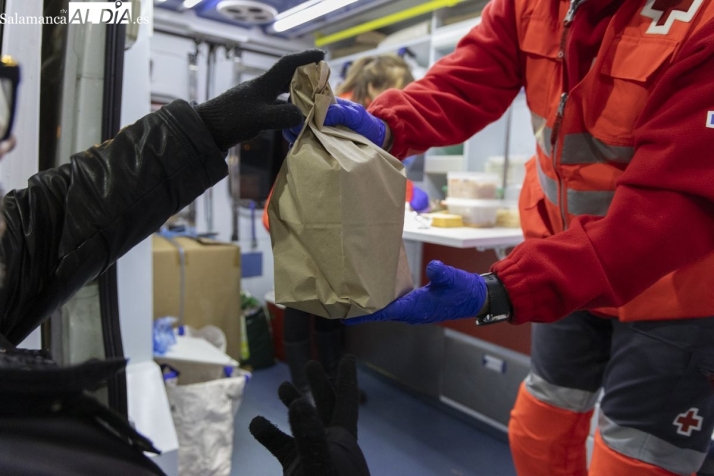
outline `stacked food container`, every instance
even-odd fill
[[[499,191],[502,181],[498,174],[475,172],[448,172],[447,177],[447,196],[445,203],[448,208],[449,213],[463,217],[464,226],[481,228],[498,226],[518,226],[517,220],[508,219],[500,223],[498,219],[500,210],[512,210],[517,207],[515,202],[498,199]],[[512,212],[505,215],[502,211],[500,217],[512,215]]]

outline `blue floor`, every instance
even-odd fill
[[[506,443],[481,432],[476,427],[454,415],[426,402],[367,370],[359,369],[359,384],[368,397],[367,404],[360,406],[359,441],[368,462],[372,476],[514,476],[515,472]],[[248,424],[255,415],[263,415],[289,434],[287,411],[277,398],[277,389],[280,383],[289,378],[288,369],[283,363],[267,369],[256,371],[247,387],[236,420],[232,476],[278,476],[282,474],[281,465],[247,432]]]

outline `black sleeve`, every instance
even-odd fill
[[[0,332],[16,345],[22,340],[56,309],[87,283],[94,279],[126,252],[159,228],[168,218],[189,204],[209,187],[221,180],[227,173],[224,153],[219,150],[197,113],[184,100],[175,102],[123,129],[114,139],[72,156],[70,164],[36,174],[29,180],[27,189],[11,191],[3,200],[3,213],[7,228],[0,242],[0,257],[5,267],[5,279],[0,291]]]

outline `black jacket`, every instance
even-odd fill
[[[208,188],[227,176],[225,153],[219,150],[207,128],[192,107],[184,101],[175,102],[125,128],[112,140],[72,156],[70,164],[36,174],[28,181],[28,188],[9,192],[2,201],[7,228],[0,242],[0,259],[5,265],[5,281],[0,289],[0,333],[16,345],[86,284],[94,279],[134,246],[154,232],[171,216],[192,202]]]
[[[177,101],[121,131],[115,139],[72,156],[70,164],[37,174],[29,180],[28,188],[11,192],[3,200],[3,213],[7,228],[0,242],[0,257],[6,268],[5,281],[0,289],[0,334],[16,345],[78,291],[134,246],[160,227],[165,221],[226,175],[225,154],[218,149],[211,135],[197,113],[185,101]],[[0,449],[0,474],[41,476],[98,474],[115,475],[159,475],[164,474],[142,451],[154,451],[151,443],[133,430],[129,423],[85,393],[125,367],[122,359],[96,360],[61,368],[41,353],[12,350],[6,353],[0,351]]]

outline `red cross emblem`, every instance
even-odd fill
[[[678,20],[687,23],[691,21],[704,1],[702,0],[648,0],[640,14],[653,20],[646,33],[651,34],[668,34],[675,20]]]
[[[673,423],[677,428],[677,433],[684,436],[690,436],[693,430],[697,431],[701,430],[703,418],[698,415],[698,408],[692,408],[685,412],[677,415]]]

